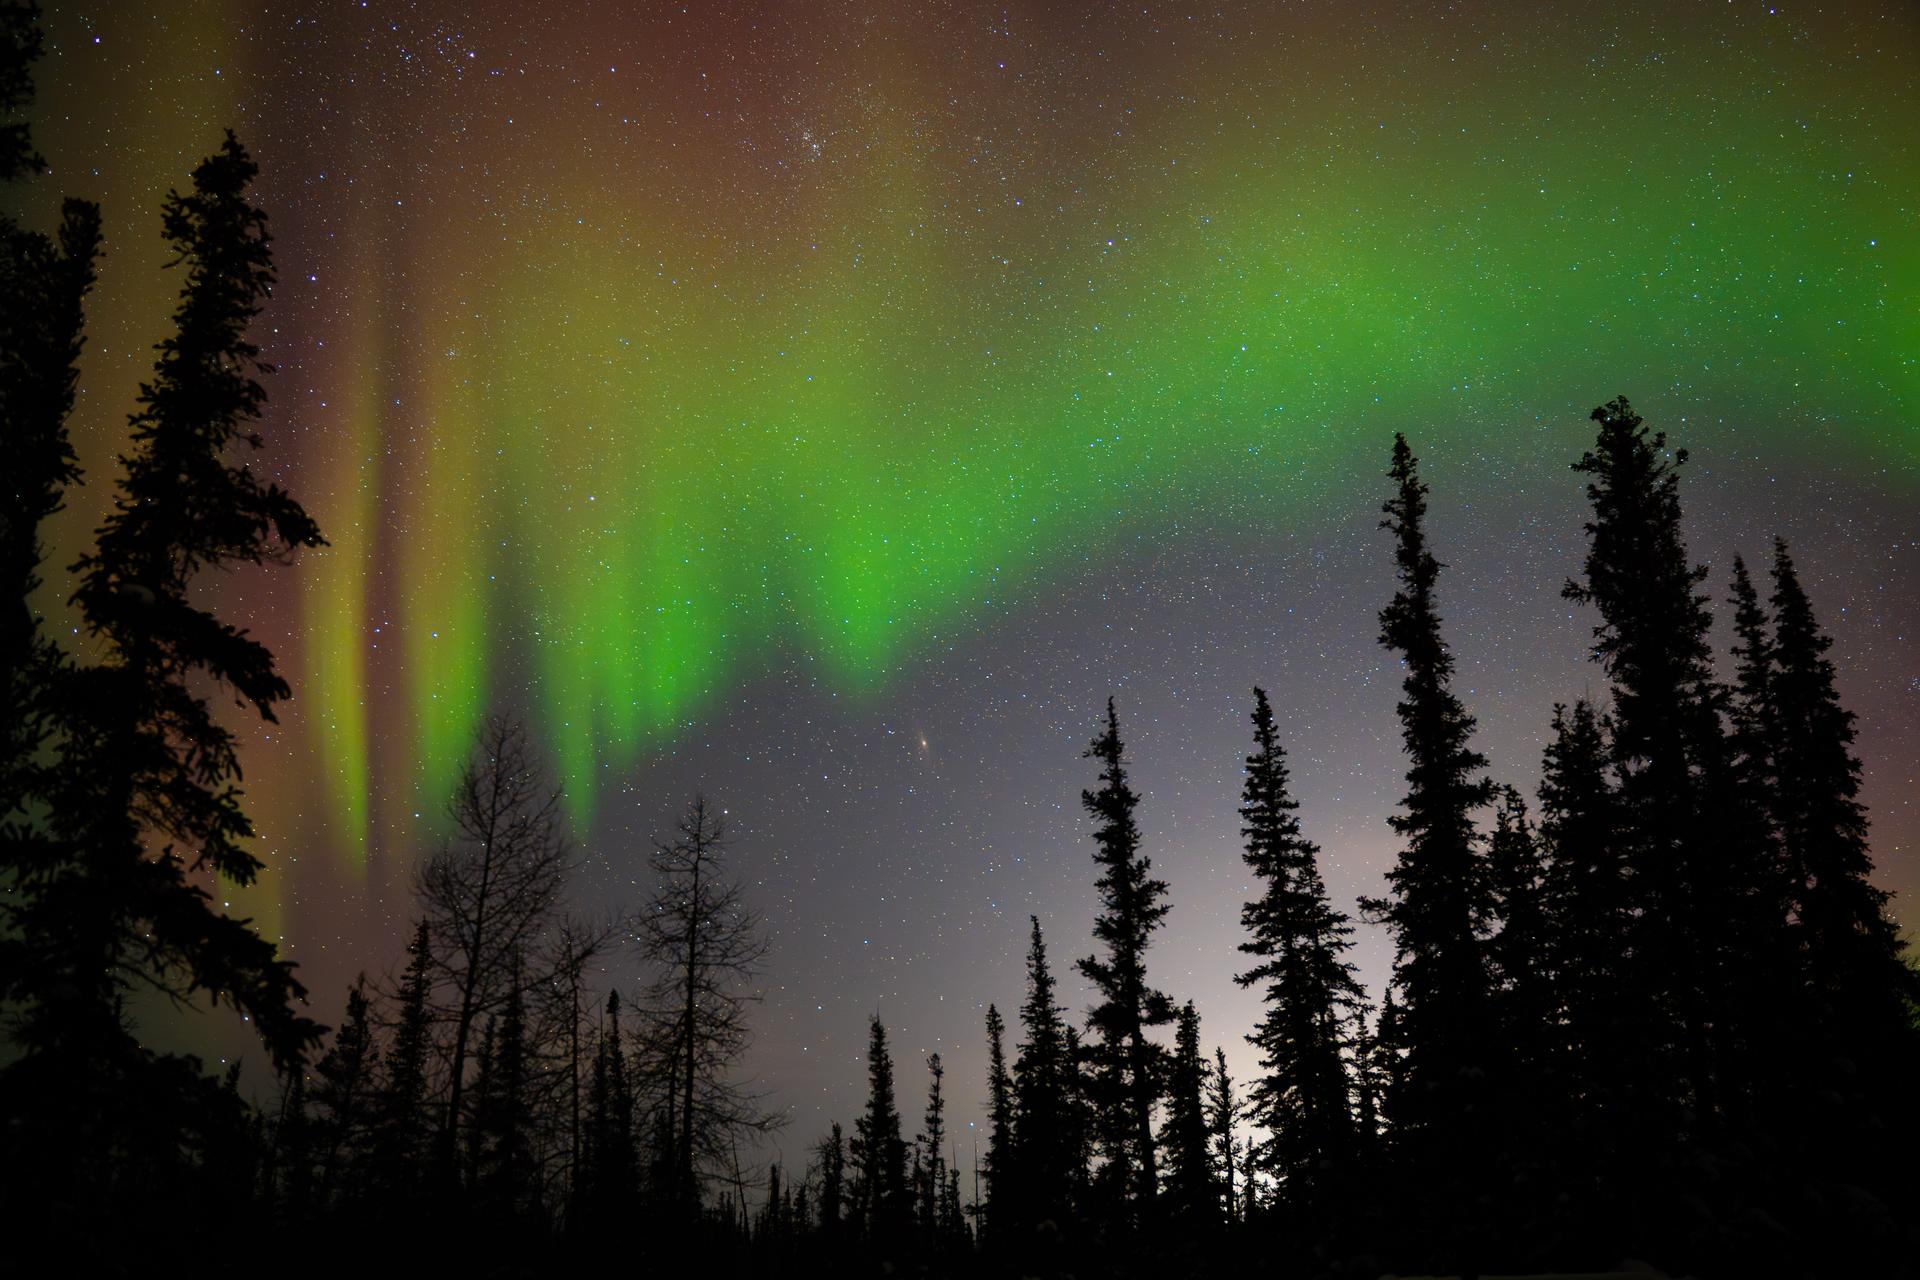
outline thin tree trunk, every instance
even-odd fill
[[[694,1078],[697,1041],[695,1021],[697,1009],[697,959],[700,922],[700,875],[704,855],[696,851],[693,864],[693,877],[690,895],[691,909],[689,921],[684,979],[685,987],[683,1017],[685,1087],[682,1099],[681,1143],[684,1152],[679,1173],[682,1193],[694,1199],[693,1152],[692,1134],[694,1103],[692,1084]]]
[[[481,882],[476,901],[467,972],[463,985],[460,1011],[457,1023],[447,1116],[443,1139],[449,1169],[456,1154],[460,1111],[464,1087],[464,1074],[468,1043],[476,1008],[485,936],[486,913],[491,885],[494,850],[500,804],[501,778],[497,767],[490,776],[491,792],[483,851]]]
[[[579,1086],[580,1072],[579,1009],[579,974],[577,966],[570,973],[569,1061],[570,1065],[570,1120],[568,1166],[568,1188],[570,1194],[577,1190],[581,1131]]]

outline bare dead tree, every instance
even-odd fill
[[[544,974],[530,1001],[530,1019],[533,1026],[534,1086],[540,1105],[550,1112],[552,1137],[548,1181],[556,1203],[563,1203],[578,1188],[583,1152],[583,1089],[591,1070],[589,1046],[598,1040],[598,1014],[608,989],[594,982],[615,938],[631,938],[635,927],[632,916],[586,916],[569,913],[554,923],[544,955]]]
[[[639,919],[638,947],[655,972],[647,985],[643,1044],[655,1090],[656,1128],[666,1142],[664,1195],[673,1203],[697,1204],[703,1171],[737,1174],[737,1147],[742,1137],[757,1137],[777,1128],[784,1119],[762,1108],[763,1096],[737,1078],[737,1068],[751,1040],[747,1012],[760,998],[748,988],[767,952],[760,918],[745,903],[742,887],[725,871],[725,816],[697,794],[678,823],[672,840],[657,843],[650,864],[660,883]]]
[[[565,1181],[570,1191],[578,1178],[581,1138],[581,1084],[583,1072],[581,1027],[586,965],[597,947],[591,946],[593,929],[572,916],[561,921],[558,937],[567,961],[550,976],[546,1002],[560,1021],[566,1067],[563,1085],[567,1118]]]
[[[440,1136],[442,1158],[450,1164],[457,1145],[472,1037],[476,1026],[517,992],[523,997],[547,983],[554,970],[580,963],[573,955],[582,945],[603,946],[606,938],[553,937],[565,884],[579,862],[567,833],[560,793],[523,724],[494,715],[483,722],[472,757],[463,768],[449,805],[455,836],[416,872],[415,894],[427,924],[438,987],[447,994],[439,1013],[451,1027],[446,1109]]]

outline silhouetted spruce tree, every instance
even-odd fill
[[[638,1171],[634,1129],[635,1100],[628,1069],[619,993],[615,991],[608,994],[604,1017],[597,1035],[583,1130],[583,1185],[579,1195],[581,1224],[592,1231],[622,1223],[632,1208],[637,1191]]]
[[[65,1019],[79,998],[106,996],[104,985],[70,993],[64,969],[87,964],[59,911],[42,902],[54,881],[83,859],[42,816],[58,780],[50,743],[63,713],[70,662],[42,628],[35,597],[42,584],[41,525],[63,506],[66,489],[81,477],[68,430],[83,343],[84,301],[92,286],[100,238],[100,213],[92,203],[68,199],[56,238],[27,229],[0,212],[0,435],[6,446],[0,478],[0,758],[0,1013],[13,1051],[0,1074],[0,1130],[8,1133],[8,1156],[0,1166],[0,1194],[31,1228],[38,1198],[85,1186],[91,1196],[103,1189],[93,1179],[113,1164],[111,1124],[92,1130],[76,1125],[95,1104],[69,1068],[88,1061],[93,1046],[73,1040]],[[33,99],[33,65],[44,49],[37,5],[11,3],[0,9],[0,184],[43,167],[23,118]],[[101,1047],[127,1052],[108,1019],[95,1020]],[[120,1093],[109,1074],[94,1083],[105,1099]],[[61,951],[77,952],[53,966]]]
[[[305,993],[273,943],[216,904],[197,872],[244,887],[262,866],[246,847],[254,832],[243,808],[235,739],[207,703],[217,689],[269,720],[289,690],[264,646],[200,607],[195,588],[205,571],[281,558],[322,539],[292,498],[260,480],[230,451],[262,444],[254,425],[264,399],[257,350],[244,336],[273,280],[264,215],[247,198],[255,166],[230,134],[223,150],[194,169],[192,193],[168,195],[162,226],[186,272],[170,335],[159,344],[153,377],[142,386],[113,512],[97,532],[95,550],[76,564],[81,624],[98,661],[54,674],[57,730],[30,771],[34,832],[22,845],[9,841],[0,983],[12,1003],[15,1048],[0,1094],[34,1104],[7,1117],[14,1166],[36,1170],[14,1207],[37,1223],[29,1204],[82,1189],[91,1207],[132,1202],[164,1217],[163,1197],[191,1195],[180,1169],[197,1132],[233,1119],[217,1114],[231,1099],[194,1059],[155,1054],[133,1036],[122,1010],[129,989],[232,1005],[249,1019],[282,1074],[300,1067],[321,1029],[295,1010]],[[19,482],[43,488],[8,499],[8,539],[23,548],[38,535],[34,518],[67,446],[47,417],[64,403],[66,370],[48,367],[53,405],[7,402],[3,411],[40,414],[24,433],[41,455]],[[82,227],[69,237],[65,270],[79,273],[93,234]],[[62,284],[77,309],[79,284]],[[19,814],[0,816],[17,835]]]
[[[483,1160],[477,1187],[481,1200],[515,1216],[532,1208],[533,1179],[531,1071],[523,966],[516,960],[512,967],[512,980],[500,1015],[494,1055],[492,1088],[487,1115],[475,1117],[482,1141]]]
[[[322,1203],[360,1187],[370,1129],[368,1115],[377,1085],[379,1049],[373,1035],[370,1004],[365,993],[366,980],[363,974],[348,991],[343,1022],[335,1033],[330,1047],[314,1066],[317,1083],[312,1098],[321,1113],[316,1124],[319,1141],[319,1195]]]
[[[1251,1221],[1259,1215],[1263,1207],[1263,1197],[1259,1181],[1258,1146],[1250,1139],[1243,1143],[1240,1152],[1240,1174],[1241,1196],[1239,1215],[1243,1221]]]
[[[1170,1217],[1191,1233],[1218,1223],[1219,1189],[1213,1175],[1210,1130],[1206,1108],[1207,1065],[1200,1048],[1200,1019],[1193,1001],[1188,1001],[1177,1015],[1175,1045],[1167,1073],[1167,1117],[1160,1136],[1166,1150],[1166,1183],[1164,1199]]]
[[[1099,1118],[1096,1101],[1096,1077],[1090,1054],[1077,1029],[1070,1025],[1065,1026],[1066,1068],[1063,1079],[1066,1108],[1065,1145],[1059,1158],[1067,1176],[1065,1190],[1066,1202],[1074,1211],[1076,1218],[1083,1219],[1096,1207],[1093,1189],[1093,1163],[1099,1128]]]
[[[306,1219],[312,1207],[314,1160],[314,1123],[308,1109],[308,1094],[305,1063],[300,1063],[283,1073],[280,1107],[274,1123],[274,1168],[277,1174],[279,1211],[286,1219],[297,1222]]]
[[[960,1184],[960,1172],[955,1161],[948,1161],[945,1187],[942,1234],[950,1250],[965,1250],[971,1245],[972,1240],[964,1209]]]
[[[84,301],[92,285],[100,238],[100,214],[96,204],[68,199],[56,238],[24,228],[9,214],[0,213],[0,315],[0,424],[7,446],[6,481],[0,484],[0,579],[7,600],[0,621],[0,830],[0,875],[24,875],[34,861],[24,843],[44,836],[24,808],[45,778],[36,779],[38,756],[52,730],[56,712],[54,682],[65,670],[64,656],[42,632],[34,597],[41,585],[41,524],[62,507],[66,489],[81,478],[67,425],[74,401],[83,336]],[[33,99],[32,65],[44,52],[37,5],[12,3],[0,9],[0,119],[0,184],[13,181],[45,164],[32,145],[28,123],[10,118],[25,113]]]
[[[1225,1218],[1228,1222],[1234,1221],[1236,1206],[1234,1150],[1234,1124],[1239,1107],[1223,1048],[1217,1046],[1207,1099],[1207,1119],[1215,1177]]]
[[[841,1125],[834,1121],[828,1137],[822,1140],[816,1148],[816,1158],[821,1174],[818,1215],[820,1234],[830,1245],[837,1242],[842,1230],[846,1188],[846,1146]]]
[[[265,1180],[261,1173],[266,1145],[263,1110],[248,1105],[240,1096],[239,1081],[244,1064],[237,1059],[229,1063],[219,1087],[226,1101],[217,1114],[227,1122],[208,1129],[194,1192],[216,1203],[263,1207]],[[24,1199],[15,1199],[10,1204],[25,1204]]]
[[[1730,871],[1727,897],[1741,914],[1725,932],[1738,949],[1722,962],[1739,968],[1730,981],[1727,1006],[1714,1011],[1739,1034],[1716,1037],[1721,1061],[1715,1073],[1741,1084],[1727,1098],[1742,1129],[1775,1124],[1791,1072],[1787,1063],[1806,1040],[1807,1007],[1791,914],[1790,887],[1778,826],[1770,723],[1775,662],[1766,616],[1744,561],[1736,555],[1732,575],[1735,677],[1731,689],[1716,690],[1724,709],[1725,741],[1714,775],[1718,790],[1708,803],[1720,815],[1717,830],[1722,843],[1739,854]]]
[[[989,1127],[983,1203],[979,1207],[984,1235],[998,1229],[994,1207],[1003,1182],[1002,1171],[1009,1166],[1013,1119],[1013,1083],[1007,1067],[1004,1041],[1005,1029],[1003,1019],[994,1005],[990,1004],[985,1018],[989,1041],[988,1112]]]
[[[1373,1025],[1368,1027],[1364,1010],[1357,1022],[1353,1059],[1354,1105],[1356,1148],[1364,1163],[1377,1159],[1381,1148],[1384,1101],[1387,1091],[1387,1057],[1393,1050],[1383,1038],[1381,1028],[1388,1024],[1387,1009],[1383,1006],[1374,1016]]]
[[[676,1137],[681,1103],[678,1056],[656,1044],[642,1044],[644,1066],[638,1073],[645,1085],[641,1092],[646,1119],[648,1164],[645,1181],[647,1198],[653,1206],[666,1206],[687,1198],[688,1192],[678,1175],[677,1160],[679,1145]]]
[[[34,95],[33,65],[44,52],[44,37],[40,27],[41,13],[37,2],[13,0],[0,9],[0,182],[12,181],[44,164],[43,159],[34,151],[29,123],[11,118],[24,113],[31,106]]]
[[[266,559],[322,540],[296,502],[227,459],[228,444],[261,444],[250,423],[266,395],[251,375],[262,368],[244,334],[273,281],[264,215],[245,199],[256,167],[230,135],[225,150],[196,168],[191,196],[170,195],[164,210],[167,236],[188,268],[172,335],[160,344],[155,377],[142,387],[120,496],[93,553],[77,564],[84,624],[106,655],[102,664],[63,676],[61,759],[43,797],[53,814],[34,870],[13,891],[11,973],[35,973],[38,990],[20,1031],[29,1054],[62,1054],[72,1072],[140,1058],[119,1020],[119,991],[148,983],[181,998],[202,990],[247,1012],[282,1068],[298,1062],[320,1031],[291,1008],[302,993],[289,965],[244,921],[218,912],[189,872],[207,868],[236,885],[251,884],[260,864],[244,846],[253,830],[241,807],[235,744],[198,694],[203,678],[228,688],[268,720],[288,691],[265,648],[187,600],[201,570]],[[43,420],[34,425],[48,463],[20,480],[41,488],[70,473],[63,430]],[[7,522],[33,557],[38,496]],[[8,416],[36,408],[9,400]]]
[[[1560,1038],[1554,976],[1546,966],[1554,947],[1553,926],[1546,912],[1544,868],[1524,798],[1512,787],[1501,788],[1487,857],[1494,913],[1499,925],[1488,946],[1496,982],[1495,1008],[1501,1052],[1500,1075],[1511,1123],[1524,1117],[1531,1127],[1543,1120],[1540,1109],[1557,1065],[1553,1051]]]
[[[1551,739],[1543,754],[1538,837],[1545,861],[1543,899],[1553,941],[1544,962],[1556,992],[1562,1031],[1555,1105],[1578,1142],[1570,1144],[1575,1152],[1597,1152],[1618,1137],[1606,1117],[1627,1084],[1642,1051],[1631,1039],[1638,1017],[1627,1008],[1634,888],[1629,882],[1606,722],[1584,698],[1571,707],[1554,706]]]
[[[1102,1209],[1119,1225],[1139,1228],[1155,1202],[1159,1179],[1152,1115],[1161,1091],[1165,1048],[1147,1037],[1150,1030],[1174,1020],[1172,1001],[1148,984],[1144,960],[1153,932],[1167,915],[1166,883],[1151,876],[1151,860],[1140,853],[1140,834],[1133,814],[1139,799],[1128,784],[1116,712],[1109,698],[1105,727],[1085,754],[1101,764],[1099,788],[1081,793],[1084,807],[1097,824],[1093,836],[1101,907],[1093,932],[1106,953],[1081,959],[1076,968],[1094,986],[1098,1000],[1089,1015],[1089,1031],[1097,1038],[1089,1048],[1098,1143],[1103,1163],[1098,1174]]]
[[[901,1122],[895,1099],[893,1067],[883,1023],[876,1016],[870,1021],[869,1068],[869,1100],[864,1114],[857,1120],[851,1147],[851,1160],[857,1172],[860,1215],[866,1235],[883,1249],[896,1249],[906,1242],[912,1215],[912,1202],[907,1170],[907,1149],[901,1135]]]
[[[1346,957],[1352,929],[1347,917],[1330,906],[1317,866],[1318,848],[1301,835],[1284,755],[1267,695],[1256,687],[1253,716],[1255,752],[1247,758],[1241,813],[1245,863],[1261,883],[1261,895],[1243,905],[1242,922],[1250,936],[1239,948],[1259,961],[1235,981],[1262,989],[1264,1014],[1248,1041],[1261,1051],[1262,1074],[1249,1087],[1250,1116],[1269,1133],[1258,1149],[1260,1164],[1286,1199],[1304,1209],[1313,1203],[1320,1174],[1351,1167],[1356,1156],[1348,1059],[1353,1016],[1365,999]]]
[[[78,792],[59,799],[56,824],[87,850],[85,869],[61,880],[79,899],[63,905],[102,928],[83,949],[100,967],[79,981],[97,1020],[110,1006],[99,984],[130,970],[168,991],[228,1000],[248,1015],[278,1063],[297,1063],[320,1036],[317,1025],[292,1010],[304,994],[288,963],[246,922],[220,913],[187,873],[204,869],[235,885],[251,885],[262,865],[245,846],[254,830],[242,807],[236,742],[196,690],[206,682],[225,687],[267,721],[290,691],[265,646],[191,602],[192,585],[204,571],[283,558],[324,541],[296,500],[228,457],[234,447],[258,449],[265,392],[253,375],[269,371],[245,334],[274,284],[265,214],[247,198],[258,167],[230,133],[222,149],[195,168],[193,193],[168,196],[162,224],[187,273],[171,335],[160,344],[153,380],[143,385],[115,510],[98,531],[96,550],[75,564],[85,629],[104,646],[106,661],[83,673],[64,771]]]
[[[907,1184],[910,1189],[910,1214],[916,1229],[916,1247],[923,1251],[927,1248],[926,1234],[928,1230],[925,1211],[928,1194],[924,1148],[916,1142],[909,1144],[909,1165],[907,1175]]]
[[[1854,752],[1854,715],[1840,703],[1829,653],[1832,641],[1819,625],[1785,542],[1776,541],[1773,565],[1774,668],[1767,708],[1773,746],[1774,806],[1809,989],[1819,1021],[1816,1033],[1849,1061],[1848,1070],[1870,1072],[1883,1081],[1885,1068],[1908,1069],[1913,1060],[1915,972],[1903,959],[1904,946],[1887,911],[1889,894],[1872,883],[1866,812],[1858,799],[1861,766]]]
[[[1768,616],[1743,557],[1734,556],[1730,585],[1730,600],[1733,605],[1735,642],[1730,652],[1735,662],[1735,677],[1728,706],[1728,734],[1736,772],[1750,800],[1771,816],[1774,804],[1773,720],[1772,692],[1775,676],[1775,662]]]
[[[925,1156],[921,1164],[920,1204],[919,1209],[925,1247],[932,1249],[940,1247],[947,1217],[944,1202],[947,1180],[943,1153],[946,1137],[943,1090],[944,1070],[939,1053],[934,1053],[927,1060],[930,1081],[922,1131],[917,1140]]]
[[[1377,1077],[1383,1084],[1381,1095],[1383,1103],[1404,1087],[1405,1055],[1402,1045],[1404,1034],[1401,1028],[1400,1009],[1390,985],[1384,990],[1375,1026],[1372,1057],[1377,1065]],[[1383,1105],[1383,1123],[1390,1124]]]
[[[1470,746],[1474,722],[1452,691],[1453,659],[1443,638],[1435,590],[1441,565],[1428,548],[1425,527],[1428,493],[1404,437],[1396,436],[1389,476],[1395,487],[1381,526],[1393,534],[1399,590],[1381,614],[1381,644],[1401,656],[1405,672],[1398,712],[1409,766],[1407,795],[1389,823],[1405,843],[1388,878],[1393,893],[1387,902],[1369,904],[1388,923],[1397,946],[1393,982],[1401,996],[1392,1030],[1402,1059],[1388,1098],[1389,1120],[1396,1147],[1415,1169],[1433,1171],[1446,1164],[1457,1179],[1485,1154],[1485,1071],[1490,1041],[1489,976],[1482,937],[1489,911],[1487,878],[1471,814],[1489,801],[1492,786],[1481,775],[1486,760]]]
[[[1037,916],[1031,916],[1026,994],[1020,1013],[1024,1040],[1018,1045],[1013,1084],[1013,1113],[1010,1157],[999,1175],[995,1193],[1004,1197],[1006,1223],[1024,1230],[1047,1220],[1064,1226],[1073,1206],[1075,1175],[1073,1164],[1081,1148],[1075,1113],[1075,1065],[1071,1047],[1071,1031],[1055,995],[1055,983]]]
[[[31,797],[42,795],[49,782],[43,752],[58,723],[61,681],[70,673],[66,657],[42,630],[37,603],[45,552],[40,538],[42,524],[63,507],[66,490],[81,478],[67,427],[76,392],[86,298],[92,287],[101,236],[99,206],[69,198],[56,237],[22,228],[12,218],[0,213],[0,316],[0,426],[7,444],[6,480],[0,483],[0,579],[7,601],[0,615],[0,816],[0,875],[9,883],[30,877],[44,856],[47,831],[29,815]],[[0,113],[24,108],[31,89],[27,62],[38,54],[39,34],[26,7],[0,9]],[[7,181],[39,158],[31,156],[24,125],[6,125],[0,140],[0,181]],[[0,996],[18,1000],[10,985],[32,975],[0,967]]]
[[[369,1181],[374,1196],[388,1213],[403,1209],[419,1196],[430,1156],[431,1135],[434,1125],[428,1114],[427,1078],[432,1032],[428,1003],[432,986],[431,941],[424,918],[418,922],[407,949],[409,963],[397,993],[394,1026],[388,1047],[386,1077],[373,1105],[378,1118],[371,1144]]]
[[[762,1208],[760,1225],[757,1235],[762,1246],[776,1244],[785,1233],[784,1210],[779,1163],[775,1162],[769,1164],[765,1203]]]
[[[1687,460],[1684,449],[1668,457],[1664,433],[1650,433],[1623,398],[1594,410],[1598,438],[1573,468],[1586,476],[1593,514],[1584,580],[1567,582],[1563,595],[1599,610],[1594,653],[1613,681],[1612,749],[1619,790],[1618,829],[1633,906],[1622,1010],[1635,1020],[1627,1032],[1641,1059],[1623,1078],[1638,1094],[1630,1114],[1635,1127],[1654,1143],[1688,1132],[1688,1118],[1709,1123],[1721,1107],[1720,1072],[1726,1061],[1715,1036],[1732,1036],[1733,984],[1741,979],[1743,941],[1734,934],[1748,916],[1740,897],[1741,861],[1755,852],[1737,847],[1723,826],[1729,764],[1718,713],[1720,698],[1711,669],[1710,614],[1700,586],[1706,571],[1690,563],[1681,529],[1677,468]]]
[[[1505,1217],[1507,1241],[1525,1248],[1554,1232],[1550,1222],[1561,1214],[1552,1197],[1559,1188],[1557,1138],[1563,1136],[1566,1114],[1560,1103],[1559,1050],[1563,1042],[1553,975],[1548,966],[1554,942],[1552,925],[1546,914],[1543,866],[1525,801],[1515,788],[1500,789],[1494,827],[1488,845],[1488,866],[1497,930],[1488,944],[1493,976],[1494,1053],[1490,1057],[1489,1081],[1493,1095],[1487,1109],[1502,1167],[1497,1211]]]

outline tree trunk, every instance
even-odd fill
[[[492,773],[480,886],[476,899],[466,978],[462,988],[461,1005],[457,1022],[447,1115],[443,1138],[446,1169],[451,1170],[456,1151],[467,1049],[478,1000],[478,989],[485,943],[486,914],[491,885],[494,849],[500,805],[501,778],[496,768]]]
[[[684,982],[683,1034],[684,1038],[684,1083],[680,1138],[683,1152],[678,1173],[681,1184],[677,1194],[686,1194],[690,1201],[697,1199],[693,1168],[693,1121],[694,1101],[692,1083],[695,1075],[697,992],[697,961],[700,921],[700,877],[703,855],[697,851],[694,856]]]

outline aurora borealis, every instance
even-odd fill
[[[1555,596],[1578,556],[1578,487],[1567,471],[1593,404],[1621,392],[1692,451],[1687,510],[1717,596],[1733,551],[1792,537],[1859,711],[1884,881],[1915,890],[1920,517],[1920,16],[1904,5],[946,4],[341,3],[49,4],[37,142],[53,165],[29,198],[101,197],[110,231],[77,432],[91,482],[64,517],[63,550],[97,521],[126,409],[167,313],[155,208],[230,123],[260,158],[282,280],[260,341],[275,362],[266,459],[327,532],[326,552],[229,588],[295,683],[293,713],[253,745],[251,788],[273,870],[248,907],[274,924],[329,1007],[332,948],[398,947],[401,885],[483,710],[517,706],[540,728],[606,893],[630,885],[646,833],[701,782],[734,806],[783,960],[766,1050],[791,1106],[839,1106],[868,1008],[1009,1000],[1030,910],[1078,947],[1090,879],[1074,810],[1081,748],[1108,691],[1136,721],[1150,835],[1174,882],[1168,982],[1229,1025],[1242,999],[1197,959],[1238,906],[1232,804],[1249,685],[1268,683],[1300,756],[1303,820],[1329,850],[1336,895],[1376,887],[1394,778],[1389,682],[1370,630],[1388,572],[1373,526],[1388,439],[1404,428],[1431,467],[1456,641],[1496,767],[1529,786],[1550,704],[1599,683],[1582,659],[1589,621]],[[972,1060],[975,1014],[907,1030]]]

